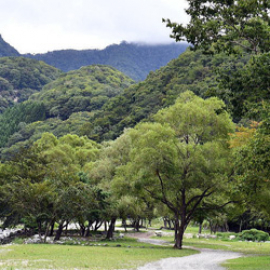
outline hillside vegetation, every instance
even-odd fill
[[[135,82],[134,81],[115,69],[107,66],[96,65],[81,68],[80,70],[68,72],[63,74],[57,79],[48,84],[38,93],[32,95],[29,100],[6,110],[0,117],[1,120],[0,127],[2,131],[0,135],[1,146],[5,145],[9,137],[13,134],[8,144],[10,146],[17,142],[27,140],[34,134],[40,137],[42,132],[48,131],[52,131],[57,135],[64,135],[68,133],[80,134],[87,135],[82,131],[87,128],[83,124],[89,125],[89,119],[96,113],[113,97],[122,93],[125,89]],[[36,61],[27,59],[25,61]],[[30,125],[26,124],[34,123]]]
[[[29,96],[41,90],[43,86],[47,84],[57,78],[62,72],[59,70],[46,64],[43,62],[32,59],[29,59],[21,57],[2,57],[0,60],[0,112],[2,112],[7,108],[17,103],[27,100]]]

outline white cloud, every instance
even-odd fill
[[[3,36],[3,38],[22,53],[30,52],[33,53],[44,52],[58,49],[75,48],[73,49],[102,48],[113,43],[117,43],[123,40],[132,41],[155,42],[153,43],[173,41],[169,38],[170,31],[162,22],[162,18],[169,18],[181,22],[187,22],[188,18],[183,9],[188,6],[185,0],[89,0],[0,0],[0,15],[1,19],[0,24],[0,32]]]

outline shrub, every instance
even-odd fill
[[[254,229],[250,229],[252,230],[245,230],[241,233],[240,238],[240,239],[248,241],[267,241],[269,238],[269,234],[263,231],[258,230]]]

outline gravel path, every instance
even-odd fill
[[[184,257],[176,258],[170,258],[164,259],[151,263],[150,263],[138,268],[137,270],[225,270],[225,268],[221,267],[220,264],[227,260],[236,258],[241,257],[241,254],[237,253],[224,251],[220,250],[200,249],[201,253]]]
[[[242,255],[239,253],[225,251],[221,250],[201,249],[195,249],[201,252],[198,254],[176,258],[168,258],[160,260],[155,262],[149,263],[143,266],[138,268],[137,270],[225,270],[225,268],[219,265],[227,260],[241,257]],[[138,238],[138,241],[143,242],[159,245],[170,244],[167,242],[162,240],[154,239],[150,239],[153,233],[143,234],[129,235]]]

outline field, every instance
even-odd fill
[[[89,269],[93,270],[128,269],[134,269],[146,263],[168,257],[176,257],[185,256],[196,253],[196,251],[186,249],[182,250],[175,250],[170,247],[160,247],[142,243],[137,243],[135,239],[125,239],[111,242],[96,242],[96,246],[66,245],[35,244],[21,245],[16,244],[14,245],[2,246],[0,249],[0,269],[6,269],[10,270],[21,269]]]

